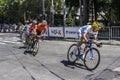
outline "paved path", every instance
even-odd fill
[[[71,64],[67,61],[66,54],[68,49],[71,44],[75,43],[76,42],[57,40],[46,40],[42,41],[40,47],[39,52],[35,57],[30,54],[23,54],[24,50],[23,45],[19,40],[18,34],[2,34],[4,35],[0,35],[0,43],[4,43],[0,45],[0,80],[120,80],[120,46],[110,45],[103,45],[103,47],[102,48],[98,48],[101,54],[101,62],[99,66],[96,70],[92,71],[88,71],[83,65],[82,61],[78,61],[75,65]]]

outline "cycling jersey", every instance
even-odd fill
[[[27,31],[27,28],[30,26],[27,24],[25,24],[23,28],[23,31]]]
[[[29,29],[31,33],[36,27],[35,25],[31,25]]]
[[[44,27],[43,28],[42,23],[38,23],[37,28],[38,31],[44,31],[42,30],[46,31],[46,26]]]
[[[92,35],[93,36],[97,36],[98,34],[98,30],[97,32],[93,32],[92,29],[91,31],[92,25],[86,25],[82,27],[79,29],[79,36],[82,37],[85,31],[86,33],[87,31],[87,38],[88,38]]]

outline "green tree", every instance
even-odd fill
[[[111,7],[112,7],[111,12],[111,20],[116,22],[120,22],[120,0],[112,0]]]
[[[41,13],[42,15],[42,1],[40,0],[25,0],[21,6],[21,10],[23,14],[26,18],[27,19],[33,19],[41,17],[40,16]]]
[[[5,0],[0,0],[0,23],[4,23],[4,17],[6,13],[7,5]]]
[[[71,14],[69,14],[66,20],[66,25],[69,26],[74,26],[74,19],[73,19]]]
[[[42,4],[42,0],[0,0],[0,22],[8,22],[12,23],[22,21],[24,21],[25,17],[27,19],[32,18],[36,18],[41,19],[40,13],[41,15],[43,12]],[[108,22],[120,22],[120,1],[118,0],[64,0],[66,1],[67,9],[69,9],[67,15],[71,14],[73,18],[75,14],[78,10],[80,6],[79,1],[81,1],[84,6],[84,12],[83,14],[85,15],[84,19],[83,19],[85,23],[87,22],[89,17],[89,13],[92,13],[92,9],[94,4],[94,10],[93,10],[95,14],[95,19],[97,19],[97,16],[101,15],[107,23]],[[63,9],[63,0],[53,0],[54,4],[55,13],[53,14],[58,15],[60,14],[61,16],[61,12]],[[50,18],[52,18],[48,16],[51,15],[50,10],[50,8],[52,4],[52,0],[44,0],[45,2],[45,12],[47,15],[47,21]],[[101,13],[102,12],[106,15],[102,15]]]

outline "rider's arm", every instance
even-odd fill
[[[46,26],[45,26],[43,30],[44,35],[45,34],[47,29]]]
[[[86,36],[87,36],[87,32],[85,32],[83,33],[83,37],[86,43],[87,41],[88,43],[88,40]]]
[[[38,25],[35,25],[34,32],[36,35],[37,26]]]
[[[98,32],[94,32],[93,36],[94,34],[94,44],[95,44],[99,43],[97,42],[97,38]]]
[[[97,36],[94,36],[94,44],[97,44]]]
[[[83,35],[83,39],[86,41],[84,42],[88,42],[87,36],[90,30],[92,29],[90,25],[86,25],[85,27],[84,25],[83,33],[84,31]]]
[[[94,45],[95,43],[97,47],[102,47],[102,43],[98,43],[97,41],[97,37],[95,35],[94,40]]]

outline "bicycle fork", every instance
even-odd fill
[[[94,56],[92,48],[92,44],[90,41],[89,48],[90,53],[89,51],[90,55],[89,53],[90,56],[90,59],[94,59]]]

